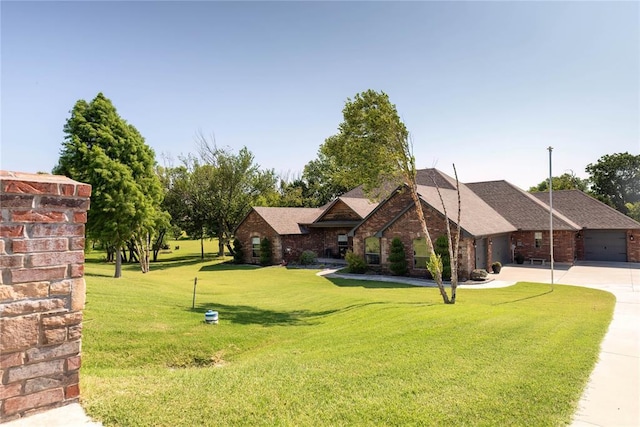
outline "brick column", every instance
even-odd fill
[[[81,352],[82,312],[85,302],[84,260],[85,228],[91,187],[60,176],[30,174],[0,171],[0,417],[0,423],[78,401]]]

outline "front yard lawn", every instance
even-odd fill
[[[456,305],[443,305],[437,289],[352,280],[331,280],[314,275],[316,271],[272,267],[232,266],[217,259],[190,259],[181,248],[181,256],[153,265],[150,273],[143,275],[134,266],[125,268],[123,279],[110,279],[114,267],[89,260],[86,266],[87,296],[83,334],[82,403],[89,415],[109,426],[282,425],[486,425],[562,425],[570,422],[582,391],[598,357],[599,345],[611,320],[615,299],[611,294],[591,289],[557,285],[521,283],[508,288],[480,290],[459,289]],[[219,311],[219,325],[208,325],[203,322],[206,309]],[[198,277],[196,309],[191,308],[194,276]]]

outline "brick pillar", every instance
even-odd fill
[[[0,417],[0,423],[66,404],[77,402],[79,397],[79,374],[81,355],[82,312],[85,301],[84,258],[84,234],[91,187],[60,176],[30,174],[0,171]]]

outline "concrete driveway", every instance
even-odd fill
[[[636,263],[581,262],[573,266],[555,264],[553,273],[554,283],[581,286],[604,290],[616,295],[616,304],[612,322],[601,346],[600,357],[580,400],[578,410],[571,425],[577,427],[609,426],[616,427],[640,427],[640,264]],[[499,275],[490,275],[497,281],[507,282],[525,281],[551,283],[551,267],[524,265],[505,265]]]

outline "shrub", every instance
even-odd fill
[[[521,253],[516,253],[514,256],[514,260],[515,260],[517,264],[523,264],[525,258],[523,254]]]
[[[314,252],[310,250],[306,250],[300,255],[299,262],[302,265],[311,265],[316,263],[317,261],[317,254]]]
[[[390,252],[388,259],[389,263],[390,261],[389,267],[390,271],[395,275],[401,276],[406,274],[408,270],[406,255],[402,241],[398,238],[394,238],[391,243]]]
[[[348,267],[348,271],[351,273],[359,274],[363,274],[367,271],[367,266],[366,262],[364,258],[353,253],[352,251],[348,251],[345,256],[347,263]]]
[[[272,257],[271,244],[268,238],[264,237],[261,241],[260,246],[260,264],[264,266],[272,265]]]
[[[488,274],[486,270],[482,269],[475,269],[471,272],[470,279],[473,280],[486,280],[488,276]]]
[[[447,236],[443,235],[437,238],[435,243],[434,248],[435,253],[441,257],[442,263],[442,280],[451,280],[451,271],[450,256],[448,248],[448,240]]]
[[[234,250],[233,260],[234,264],[240,264],[244,263],[244,255],[242,245],[239,239],[235,238],[233,242],[233,252]]]
[[[497,274],[500,273],[502,265],[501,263],[496,261],[497,262],[492,263],[492,265],[491,265],[493,273]]]

